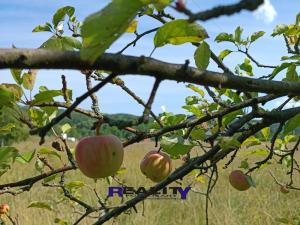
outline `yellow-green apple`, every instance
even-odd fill
[[[140,164],[140,168],[143,174],[154,182],[159,182],[163,180],[171,173],[172,169],[172,165],[170,157],[166,154],[162,152],[153,151],[149,151],[144,157]]]
[[[75,156],[78,166],[82,173],[88,177],[93,178],[102,178],[110,176],[115,174],[119,169],[123,161],[124,152],[122,143],[119,138],[113,135],[100,135],[98,136],[90,136],[82,138],[77,145],[75,151]]]

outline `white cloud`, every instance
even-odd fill
[[[265,0],[263,4],[254,12],[254,15],[258,20],[262,20],[266,23],[270,23],[274,20],[277,15],[277,13],[274,7],[271,3],[270,0]]]

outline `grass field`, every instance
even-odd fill
[[[270,175],[268,170],[272,170],[276,177],[283,182],[288,182],[288,177],[284,174],[288,171],[281,165],[271,166],[263,170],[254,173],[253,178],[258,186],[244,192],[240,192],[233,189],[228,182],[228,175],[232,169],[236,169],[239,165],[240,159],[238,159],[224,171],[221,164],[219,167],[219,180],[211,196],[212,204],[209,209],[209,216],[210,224],[215,225],[268,225],[281,224],[275,220],[282,217],[290,219],[295,218],[300,220],[300,196],[298,191],[292,191],[286,195],[279,192],[279,187]],[[204,196],[190,191],[186,200],[148,200],[137,205],[138,213],[131,211],[106,224],[125,225],[175,225],[179,224],[188,225],[199,225],[204,224],[205,219]],[[66,220],[72,223],[80,216],[78,212],[83,212],[80,207],[71,208],[70,204],[57,204],[58,200],[61,196],[55,188],[47,188],[38,183],[30,191],[16,196],[5,194],[0,197],[2,203],[7,202],[11,207],[11,214],[14,218],[17,214],[20,225],[42,225],[55,224],[53,219],[58,218]],[[154,184],[146,179],[141,173],[139,169],[139,163],[144,154],[148,151],[154,149],[154,143],[148,142],[143,142],[126,148],[124,165],[127,169],[126,173],[122,174],[119,178],[125,181],[128,186],[144,186],[149,187]],[[67,181],[82,180],[87,184],[80,191],[82,199],[96,206],[97,200],[92,190],[94,187],[102,197],[106,197],[108,184],[104,181],[95,182],[82,176],[79,171],[67,173]],[[15,181],[26,178],[33,174],[38,174],[34,167],[34,164],[24,166],[16,162],[13,166],[12,170],[1,177],[1,184]],[[37,139],[32,139],[23,143],[16,144],[15,146],[25,151],[39,148]],[[52,211],[43,209],[31,208],[26,207],[33,201],[44,201],[54,206]],[[83,220],[81,224],[91,224],[95,219],[90,218]],[[116,197],[108,201],[113,205],[117,205],[119,201]],[[197,185],[199,189],[204,191],[207,184],[207,180],[206,183]],[[56,159],[49,159],[55,161],[54,165],[61,166],[63,163]],[[300,185],[300,180],[296,175],[295,180],[295,185]],[[182,162],[178,159],[174,167],[178,167]],[[59,176],[54,182],[59,180]]]

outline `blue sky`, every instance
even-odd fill
[[[92,13],[99,10],[111,1],[103,0],[78,0],[74,1],[60,0],[0,0],[0,48],[9,48],[13,44],[19,48],[37,48],[48,38],[50,33],[32,33],[31,31],[36,25],[43,24],[47,21],[51,21],[52,16],[57,9],[67,5],[73,6],[77,9],[75,13],[79,20],[83,20],[87,16]],[[280,61],[280,57],[286,53],[283,45],[282,38],[271,38],[270,35],[276,24],[286,23],[285,24],[293,23],[295,19],[295,15],[299,12],[300,4],[297,0],[288,1],[280,0],[267,0],[265,6],[255,13],[249,12],[245,12],[229,17],[225,16],[200,24],[205,27],[211,38],[207,40],[213,51],[217,54],[222,50],[226,48],[234,49],[233,46],[226,44],[217,44],[213,42],[216,35],[221,32],[233,32],[237,26],[243,27],[246,35],[256,31],[263,30],[268,33],[252,47],[251,51],[255,57],[263,63],[276,65]],[[100,102],[101,110],[106,113],[115,113],[119,112],[136,114],[140,114],[143,110],[141,106],[137,104],[119,88],[111,85],[109,85],[97,93]],[[165,81],[161,85],[153,107],[154,112],[161,112],[161,106],[165,105],[168,111],[179,113],[185,111],[180,107],[183,105],[185,97],[194,94],[183,85],[169,81]],[[63,74],[67,75],[68,85],[74,90],[74,97],[80,95],[85,91],[83,77],[79,72],[67,70],[39,70],[35,91],[35,93],[40,85],[45,85],[50,88],[57,89],[61,88],[60,75]],[[189,43],[181,46],[173,46],[169,45],[156,50],[152,57],[174,63],[183,63],[188,58],[193,66],[194,65],[193,56],[195,49]],[[134,76],[126,76],[124,79],[126,83],[137,95],[146,100],[152,87],[153,79],[144,77]],[[153,47],[153,35],[149,35],[143,39],[136,47],[128,49],[124,54],[135,55],[149,55]],[[195,11],[200,11],[221,4],[228,4],[238,2],[230,0],[226,1],[214,0],[209,1],[199,0],[187,0],[188,6]],[[133,34],[124,34],[107,52],[117,52],[135,37]],[[150,19],[145,18],[139,21],[138,32],[142,32],[160,25]],[[240,55],[235,53],[232,57],[225,58],[225,63],[232,68],[238,63],[240,63],[245,59]],[[0,70],[0,83],[13,81],[8,70]],[[258,76],[269,73],[267,70],[255,69]],[[80,107],[90,108],[90,100],[86,100]],[[209,67],[210,70],[218,70],[212,62]],[[171,9],[167,9],[172,13],[176,13]],[[278,104],[278,101],[271,104]]]

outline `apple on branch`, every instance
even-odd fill
[[[114,175],[118,171],[122,164],[123,160],[124,152],[122,143],[119,138],[113,135],[100,135],[96,136],[89,136],[84,138],[80,140],[76,147],[75,152],[75,157],[79,168],[82,173],[88,177],[93,178],[103,178]]]
[[[168,177],[172,170],[172,165],[170,157],[166,154],[162,152],[154,151],[149,151],[144,157],[140,164],[140,168],[143,174],[154,182],[159,182],[163,180],[167,177]]]

